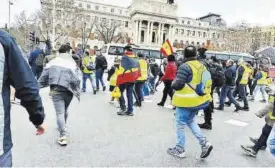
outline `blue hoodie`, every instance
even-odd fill
[[[21,100],[21,105],[25,107],[29,114],[29,118],[32,123],[37,126],[42,124],[44,119],[44,111],[40,96],[39,95],[39,89],[38,84],[27,62],[22,55],[15,41],[7,32],[0,30],[0,90],[1,94],[0,99],[0,158],[5,153],[9,152],[13,146],[11,138],[10,121],[10,111],[11,107],[10,102],[10,86],[14,87],[16,92],[15,97]]]

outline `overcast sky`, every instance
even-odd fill
[[[238,21],[245,20],[250,23],[257,24],[266,25],[275,24],[275,9],[274,11],[275,4],[275,0],[176,0],[179,6],[178,11],[178,15],[181,16],[196,18],[204,15],[209,13],[209,12],[221,14],[226,21],[229,25]],[[14,4],[11,9],[12,16],[12,20],[14,20],[14,16],[19,14],[23,10],[30,14],[40,9],[40,0],[13,0]],[[8,0],[0,0],[0,27],[1,27],[8,22]],[[121,6],[128,6],[131,4],[131,0],[92,0],[95,1]]]

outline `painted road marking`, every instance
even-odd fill
[[[242,127],[248,126],[249,124],[249,123],[237,120],[231,119],[227,121],[224,122],[226,123],[237,126]]]

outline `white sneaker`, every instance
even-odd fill
[[[63,146],[67,146],[68,142],[68,139],[66,137],[62,137],[60,138],[56,141],[60,144],[59,145]]]

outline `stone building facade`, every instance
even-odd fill
[[[87,22],[92,21],[111,23],[120,23],[120,27],[116,33],[123,33],[127,35],[128,39],[127,41],[139,45],[149,46],[153,47],[154,46],[159,47],[166,39],[170,40],[174,47],[182,47],[188,44],[209,46],[210,45],[218,46],[223,45],[223,39],[225,31],[227,30],[225,21],[221,17],[220,15],[210,13],[207,15],[196,19],[184,17],[177,17],[178,4],[179,2],[175,1],[171,4],[166,0],[132,0],[130,7],[122,7],[95,2],[91,0],[75,0],[74,3],[77,7],[85,11],[85,16],[83,16]],[[47,3],[42,3],[42,8],[46,7]],[[60,15],[62,15],[62,9],[58,9]],[[51,1],[53,0],[41,0],[41,2]]]

